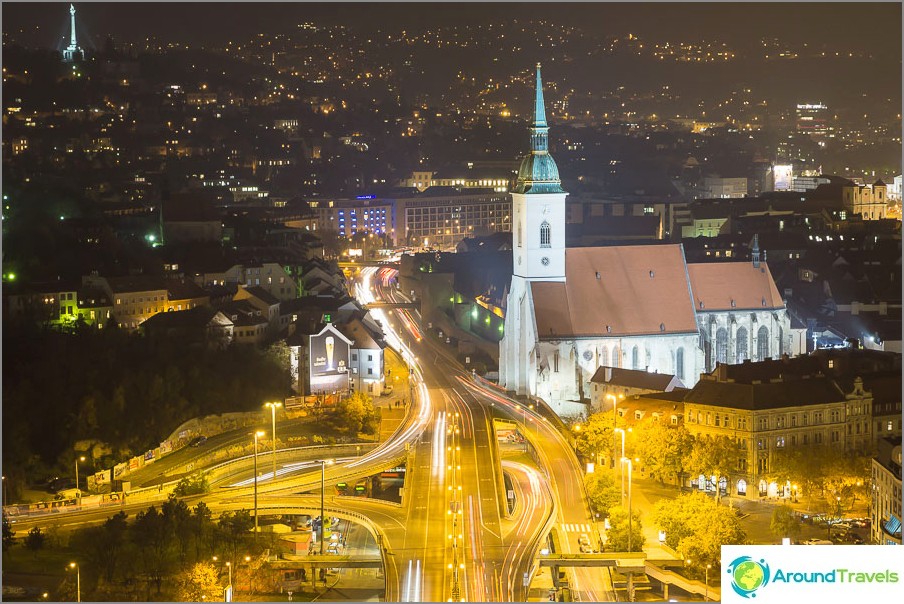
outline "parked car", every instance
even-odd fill
[[[840,522],[832,525],[830,530],[833,532],[840,532],[844,533],[850,531],[852,527],[850,523],[844,522]]]
[[[810,539],[803,542],[804,545],[833,545],[832,541],[824,539]]]
[[[194,447],[198,447],[202,445],[207,442],[207,437],[202,435],[194,438],[190,441],[189,446]]]

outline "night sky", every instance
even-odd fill
[[[567,3],[540,2],[536,3],[252,3],[248,2],[168,3],[119,2],[115,3],[76,3],[83,29],[99,40],[111,34],[118,42],[137,42],[149,35],[163,40],[214,44],[260,32],[277,33],[295,31],[295,24],[305,21],[369,28],[394,29],[545,17],[566,25],[576,25],[604,36],[629,34],[673,40],[707,38],[739,44],[752,43],[764,35],[815,43],[839,39],[848,47],[901,57],[901,4],[897,2],[881,3]],[[25,31],[16,38],[30,45],[52,46],[68,29],[68,3],[15,3],[3,2],[3,32]]]

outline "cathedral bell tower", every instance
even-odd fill
[[[513,207],[513,275],[529,281],[565,281],[565,198],[567,194],[562,188],[557,166],[548,149],[548,126],[546,120],[540,67],[537,63],[536,80],[536,93],[533,122],[531,128],[531,152],[522,159],[515,186],[512,191]]]
[[[546,120],[540,67],[538,63],[536,74],[536,92],[533,121],[530,130],[531,151],[521,162],[515,186],[512,191],[513,273],[506,302],[504,335],[500,343],[499,384],[520,394],[536,393],[539,360],[535,350],[537,338],[532,298],[532,282],[565,282],[565,200],[567,193],[562,189],[558,169],[548,150],[548,126]]]

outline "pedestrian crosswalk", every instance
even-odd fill
[[[561,523],[559,526],[562,531],[568,533],[589,533],[592,529],[591,524],[569,523]]]

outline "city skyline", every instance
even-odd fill
[[[900,4],[506,4],[22,4],[3,4],[3,270],[3,599],[194,601],[281,599],[421,601],[680,601],[778,593],[784,587],[739,552],[723,560],[721,547],[784,544],[803,561],[814,545],[853,545],[837,551],[858,559],[901,541],[902,328],[901,13]]]

